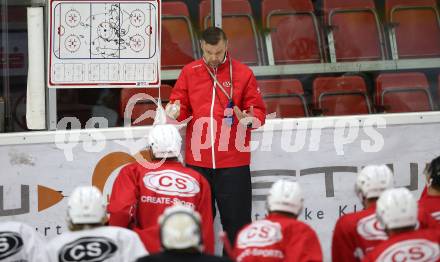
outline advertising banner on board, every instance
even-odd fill
[[[305,196],[304,209],[299,219],[310,225],[317,231],[327,262],[329,258],[332,232],[335,222],[341,215],[361,210],[362,207],[354,192],[354,184],[358,170],[368,164],[389,164],[395,172],[395,186],[408,187],[418,199],[424,185],[423,169],[429,161],[440,154],[440,137],[438,132],[440,124],[404,125],[351,125],[347,122],[334,122],[325,127],[321,123],[320,128],[298,124],[298,122],[285,120],[253,132],[251,145],[252,155],[253,219],[261,219],[266,215],[265,200],[271,184],[278,179],[283,178],[298,181],[301,185]],[[134,162],[146,145],[146,137],[150,127],[137,128],[137,136],[127,138],[127,129],[121,129],[112,133],[111,137],[97,129],[92,130],[63,131],[34,133],[33,138],[23,139],[23,143],[0,145],[0,164],[1,168],[0,185],[0,221],[9,220],[23,221],[31,225],[44,236],[50,238],[67,230],[66,225],[66,209],[67,199],[74,188],[79,185],[94,185],[102,189],[106,196],[110,193],[113,182],[121,168],[128,163]],[[23,132],[14,136],[23,136]]]

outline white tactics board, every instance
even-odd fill
[[[95,86],[118,87],[150,87],[159,86],[160,82],[160,0],[124,1],[50,0],[50,12],[48,25],[49,29],[49,71],[48,81],[49,87],[91,87]]]

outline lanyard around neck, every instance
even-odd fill
[[[205,66],[209,74],[213,80],[214,81],[214,85],[219,87],[220,89],[225,95],[228,99],[228,100],[232,100],[233,94],[232,69],[232,62],[230,58],[229,61],[229,74],[231,87],[230,88],[230,94],[228,94],[223,86],[223,85],[220,84],[216,77],[211,71],[205,63]]]

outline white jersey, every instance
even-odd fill
[[[25,224],[18,222],[0,222],[0,262],[13,262],[17,261],[24,262],[31,262],[38,261],[39,254],[43,247],[42,239],[35,229]]]
[[[135,260],[140,257],[148,254],[143,245],[140,239],[136,233],[125,228],[109,226],[103,226],[91,229],[76,231],[66,232],[50,241],[46,248],[47,261],[54,262],[68,262],[79,261],[86,262],[90,261],[115,262],[130,262]]]

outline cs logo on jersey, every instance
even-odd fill
[[[23,247],[23,241],[20,235],[14,232],[0,232],[0,260],[2,260],[11,256],[19,252]]]
[[[271,245],[279,242],[282,238],[281,228],[280,224],[276,223],[266,220],[261,220],[255,222],[242,231],[239,235],[237,240],[237,244],[239,248],[253,247],[262,247]]]
[[[357,231],[360,236],[367,240],[384,240],[388,239],[388,238],[381,224],[377,219],[374,213],[360,220],[357,225]]]
[[[440,249],[438,244],[424,239],[416,239],[414,240],[410,240],[399,242],[387,248],[379,257],[376,261],[410,261],[417,262],[415,261],[426,262],[434,262],[440,260]]]
[[[145,187],[155,192],[162,194],[174,196],[191,197],[195,195],[200,192],[200,186],[197,180],[189,175],[172,170],[162,170],[155,172],[149,172],[144,176],[143,180]]]
[[[83,237],[73,242],[66,244],[61,250],[59,254],[59,261],[62,262],[85,261],[90,262],[94,262],[103,261],[113,256],[117,250],[117,246],[110,239],[103,237]]]

